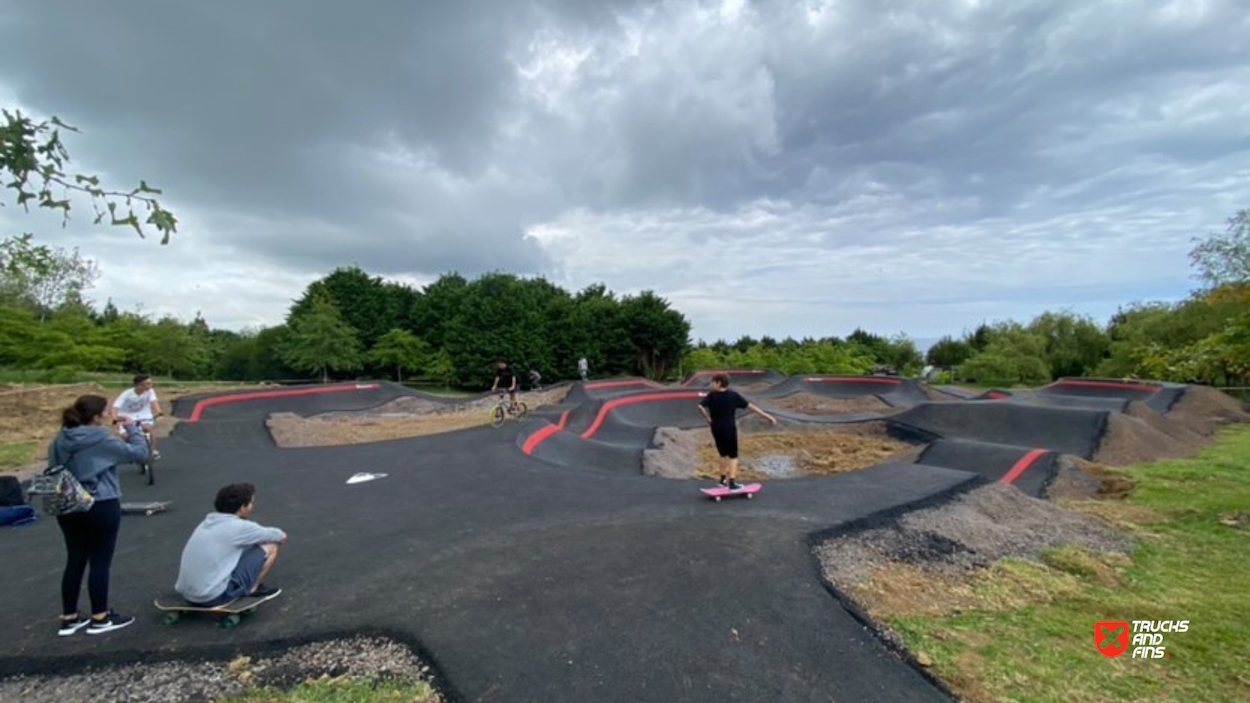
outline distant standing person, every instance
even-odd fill
[[[62,428],[48,449],[48,466],[64,465],[96,499],[89,511],[58,516],[57,522],[63,534],[67,555],[61,586],[63,607],[58,629],[58,636],[69,636],[86,627],[88,635],[107,633],[135,622],[133,617],[119,615],[109,607],[110,570],[121,521],[120,489],[116,465],[146,460],[150,452],[136,425],[132,426],[125,442],[112,435],[105,423],[108,400],[101,396],[84,394],[62,413]],[[83,617],[77,610],[84,573],[87,577],[92,613],[90,618]]]
[[[194,531],[184,548],[175,589],[188,603],[203,607],[215,607],[246,596],[264,597],[279,594],[281,590],[264,586],[263,581],[277,559],[280,544],[286,543],[287,534],[278,528],[262,526],[250,520],[254,508],[256,489],[251,483],[229,484],[220,489],[214,500],[214,512],[209,513]]]
[[[713,376],[711,382],[711,391],[700,401],[699,408],[700,412],[709,423],[712,435],[719,455],[720,475],[719,484],[733,490],[738,490],[743,487],[737,483],[738,459],[739,454],[736,416],[738,409],[746,409],[759,415],[775,425],[776,418],[752,403],[735,391],[729,390],[730,379],[727,374],[720,373]]]
[[[588,360],[583,356],[578,360],[578,372],[583,382],[588,380]]]
[[[133,377],[133,387],[124,391],[113,401],[111,412],[114,423],[122,423],[122,436],[125,437],[125,425],[133,422],[137,423],[151,437],[152,459],[158,459],[160,454],[156,450],[156,439],[153,430],[156,417],[162,414],[152,379],[148,374],[138,374]]]

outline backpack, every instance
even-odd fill
[[[51,516],[58,516],[89,511],[95,502],[94,498],[65,466],[58,465],[49,468],[32,479],[29,494],[42,496],[44,512]]]
[[[0,507],[9,507],[26,505],[26,501],[22,489],[21,484],[15,476],[0,476]]]

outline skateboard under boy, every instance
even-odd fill
[[[718,486],[710,488],[700,488],[701,492],[710,497],[716,502],[720,502],[723,498],[744,495],[749,499],[756,493],[762,489],[762,484],[758,483],[743,484],[738,490],[733,490],[725,486]]]
[[[242,597],[221,605],[210,607],[194,606],[175,594],[163,599],[159,598],[154,601],[155,607],[166,613],[163,620],[166,625],[173,625],[187,615],[204,614],[220,616],[220,626],[229,629],[236,627],[240,624],[244,616],[251,613],[262,604],[279,596],[280,592],[261,597],[251,596]]]

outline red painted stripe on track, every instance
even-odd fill
[[[655,394],[646,394],[614,399],[605,403],[601,408],[595,420],[589,429],[582,433],[581,438],[588,439],[596,433],[605,419],[609,411],[617,407],[642,402],[651,402],[667,400],[688,400],[701,397],[702,393],[695,391]]]
[[[570,412],[566,410],[562,414],[557,425],[549,425],[536,432],[527,439],[522,448],[523,452],[527,455],[532,455],[533,451],[544,441],[550,436],[564,429]]]
[[[901,379],[882,378],[874,377],[853,377],[807,377],[803,380],[810,383],[831,383],[836,382],[859,383],[873,383],[894,385],[898,385],[902,383]]]
[[[1012,397],[1008,394],[995,391],[987,392],[987,397],[992,400],[997,400]]]
[[[219,396],[203,399],[197,402],[190,417],[187,422],[197,422],[205,408],[228,403],[260,399],[355,391],[360,390],[372,390],[380,388],[380,384],[373,384],[357,384],[338,386],[260,392]]]
[[[1014,483],[1025,470],[1026,470],[1042,456],[1048,453],[1049,450],[1043,449],[1032,449],[1017,461],[1013,466],[999,481],[1003,483]]]
[[[1143,384],[1108,381],[1093,381],[1071,380],[1057,381],[1051,385],[1058,386],[1099,387],[1104,388],[1112,388],[1120,390],[1134,390],[1151,393],[1156,393],[1162,390],[1161,387]]]

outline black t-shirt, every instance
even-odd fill
[[[514,380],[513,373],[510,366],[504,367],[506,368],[496,370],[496,379],[497,381],[496,388],[505,390],[509,389],[513,386]]]
[[[727,389],[722,391],[711,391],[699,402],[703,407],[707,408],[712,419],[713,429],[725,431],[736,431],[736,418],[737,410],[747,408],[749,404],[746,398],[735,391]]]

